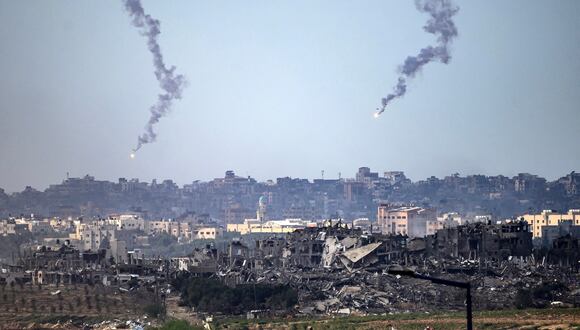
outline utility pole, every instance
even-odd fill
[[[431,281],[432,283],[446,285],[466,289],[466,306],[467,330],[473,330],[472,319],[472,311],[471,290],[471,286],[470,282],[461,282],[443,279],[431,277],[425,275],[419,274],[411,270],[404,269],[400,270],[393,270],[389,269],[387,273],[395,275],[407,276],[419,279]]]

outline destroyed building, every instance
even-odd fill
[[[494,260],[503,260],[511,256],[523,257],[530,256],[532,252],[532,234],[526,221],[517,221],[499,224],[483,223],[473,223],[452,228],[447,228],[437,231],[435,238],[435,250],[437,254],[444,256],[455,257],[459,257],[467,259],[488,258]]]
[[[474,288],[474,304],[480,308],[511,308],[515,306],[517,293],[522,287],[541,288],[545,283],[557,281],[570,290],[552,295],[567,302],[573,301],[578,288],[577,273],[561,277],[559,269],[572,269],[569,265],[578,261],[578,242],[566,238],[555,240],[553,253],[545,259],[535,259],[532,255],[532,235],[527,222],[515,221],[501,223],[477,222],[439,230],[436,235],[411,238],[405,235],[370,234],[339,221],[333,223],[329,221],[320,227],[300,229],[283,237],[269,237],[256,240],[251,248],[242,241],[233,241],[228,249],[231,254],[222,260],[229,261],[219,266],[215,276],[229,285],[256,283],[290,285],[298,292],[299,304],[297,314],[342,314],[397,311],[406,310],[436,310],[443,307],[454,309],[462,308],[465,296],[454,290],[413,279],[407,279],[390,275],[388,270],[393,267],[404,267],[422,273],[444,278],[457,279],[471,282]],[[549,297],[538,301],[538,306],[550,303]],[[503,296],[497,296],[497,290],[502,290]]]
[[[197,275],[203,275],[212,274],[217,271],[218,257],[218,253],[216,249],[210,245],[206,245],[206,247],[201,249],[196,247],[189,255],[182,257],[174,257],[169,260],[173,269],[177,271],[185,271]]]
[[[552,246],[548,254],[548,263],[555,264],[560,266],[569,267],[577,272],[580,268],[580,238],[572,236],[570,234],[557,238],[552,242]]]
[[[485,223],[473,223],[439,230],[436,235],[412,238],[405,235],[381,234],[382,233],[363,234],[362,230],[339,222],[315,228],[305,228],[288,234],[285,238],[273,237],[257,240],[254,249],[249,249],[240,240],[230,243],[229,264],[232,265],[246,262],[263,267],[295,267],[313,269],[319,268],[352,270],[373,265],[414,264],[419,260],[434,256],[446,258],[481,259],[492,261],[505,260],[509,257],[529,257],[532,253],[532,239],[528,223],[521,221],[497,224]]]
[[[369,234],[364,234],[360,228],[355,228],[338,222],[334,224],[328,222],[324,227],[306,228],[288,234],[286,238],[274,237],[256,241],[257,257],[263,259],[264,265],[307,268],[346,268],[350,270],[361,266],[398,260],[404,252],[407,237],[402,235],[384,235],[379,233]]]

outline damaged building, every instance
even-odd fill
[[[289,285],[299,292],[298,314],[343,314],[391,311],[436,309],[442,306],[449,308],[462,308],[464,296],[458,291],[413,279],[407,279],[391,275],[388,270],[393,267],[402,267],[444,278],[460,279],[471,282],[475,289],[474,296],[475,305],[484,308],[505,308],[514,306],[515,297],[521,286],[534,287],[551,280],[559,273],[558,267],[574,262],[575,254],[561,260],[560,265],[546,263],[533,257],[531,232],[527,222],[513,221],[493,224],[489,222],[470,223],[440,230],[434,235],[413,238],[400,234],[365,233],[359,228],[342,223],[327,221],[323,226],[298,230],[283,237],[273,236],[256,240],[254,244],[246,245],[242,239],[229,243],[227,256],[222,257],[215,276],[229,285],[260,283]],[[558,240],[558,248],[568,252],[578,248],[571,240]],[[560,279],[572,291],[577,288],[577,275]],[[505,291],[505,297],[498,298],[495,291],[500,289]],[[574,296],[561,294],[568,302]]]
[[[451,228],[445,228],[437,231],[434,239],[435,243],[435,253],[442,256],[457,257],[468,259],[475,259],[479,258],[497,260],[504,260],[511,256],[516,257],[527,257],[531,255],[533,246],[532,241],[532,234],[526,221],[516,221],[499,224],[483,223],[473,223]]]

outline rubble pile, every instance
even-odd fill
[[[215,275],[231,285],[246,283],[265,283],[290,285],[298,291],[299,305],[296,312],[300,314],[359,314],[415,311],[464,310],[466,295],[465,290],[438,284],[415,278],[389,274],[388,270],[393,267],[403,268],[417,273],[443,279],[471,283],[471,291],[474,308],[482,310],[521,307],[534,307],[574,305],[579,295],[580,275],[571,268],[548,264],[543,260],[535,260],[531,252],[527,253],[518,242],[512,256],[506,244],[497,245],[501,253],[495,254],[492,250],[485,253],[465,252],[466,247],[460,246],[449,252],[449,247],[453,246],[453,240],[445,244],[425,238],[409,240],[400,235],[363,234],[360,230],[349,228],[339,223],[328,227],[310,228],[290,234],[285,241],[279,238],[271,238],[256,242],[257,249],[253,252],[239,241],[232,245],[228,261],[220,264]],[[455,234],[455,240],[472,246],[475,239],[494,241],[490,233],[497,232],[500,238],[513,237],[520,232],[517,226],[506,228],[483,227],[479,225],[472,230],[463,230],[476,238],[465,237]],[[527,293],[533,298],[532,304],[519,306]],[[445,249],[437,251],[437,245],[444,245]]]

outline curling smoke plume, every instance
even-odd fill
[[[169,70],[165,65],[159,44],[158,45],[157,38],[160,33],[160,22],[144,12],[140,0],[123,0],[124,5],[132,20],[132,24],[139,29],[141,34],[147,38],[147,44],[149,50],[153,56],[154,72],[160,86],[164,93],[158,95],[157,102],[150,107],[151,115],[146,125],[144,133],[138,137],[138,142],[134,152],[140,149],[144,144],[154,142],[157,136],[154,130],[154,125],[159,122],[160,118],[166,115],[170,110],[173,100],[181,98],[182,91],[186,84],[186,80],[183,75],[174,73],[176,67],[172,66]]]
[[[457,13],[458,9],[450,0],[415,0],[416,7],[419,11],[428,13],[431,17],[423,28],[427,32],[437,36],[437,45],[424,48],[415,56],[409,56],[399,68],[400,75],[398,79],[397,85],[393,88],[393,92],[382,99],[381,107],[376,109],[375,118],[383,113],[388,104],[394,99],[402,96],[406,93],[407,85],[407,80],[414,77],[416,73],[420,71],[423,66],[433,61],[438,60],[446,64],[450,61],[449,47],[453,38],[457,36],[458,32],[452,18]]]

